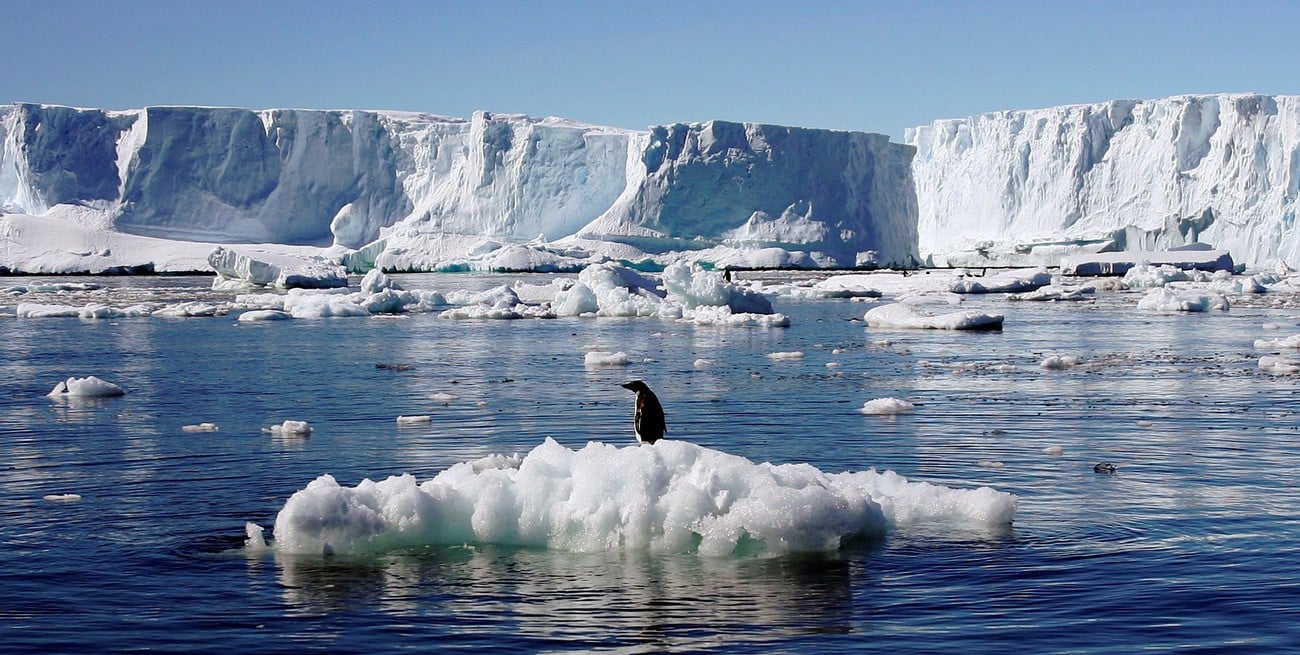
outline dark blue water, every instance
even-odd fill
[[[1114,295],[1092,305],[1013,303],[990,296],[970,304],[1009,315],[1002,333],[892,332],[864,328],[862,302],[776,301],[794,322],[789,329],[704,328],[653,319],[579,319],[457,322],[424,315],[392,319],[335,319],[242,325],[225,318],[83,320],[0,318],[0,646],[5,652],[490,650],[504,652],[574,651],[929,652],[950,648],[965,653],[1275,652],[1300,648],[1300,435],[1297,431],[1297,378],[1260,373],[1252,341],[1297,333],[1295,310],[1236,308],[1223,314],[1164,315],[1137,311],[1135,295]],[[915,526],[836,553],[726,559],[631,552],[580,554],[476,545],[406,551],[365,558],[244,554],[244,522],[270,527],[287,498],[323,472],[348,485],[409,471],[422,481],[454,463],[495,453],[525,453],[548,436],[574,449],[589,441],[631,442],[631,398],[618,382],[646,378],[668,409],[671,435],[760,461],[810,463],[827,472],[890,468],[912,479],[962,488],[986,485],[1020,496],[1016,522],[1004,531]],[[68,403],[43,397],[59,379],[94,374],[128,389],[123,398]],[[206,279],[111,280],[114,294],[203,296]],[[636,363],[626,368],[586,369],[582,349],[593,344],[630,352]],[[862,416],[861,403],[884,395],[908,399],[917,411],[893,417]],[[407,286],[445,290],[500,281],[432,275],[405,279]],[[304,439],[272,436],[261,429],[287,419],[310,421],[316,431]],[[1084,365],[1063,372],[1038,366],[1049,354],[1076,355]],[[398,428],[394,416],[431,414],[428,426]],[[183,424],[219,423],[216,433],[182,432]],[[802,360],[773,361],[768,352],[803,351]],[[1092,472],[1103,459],[1119,467],[1112,476]],[[79,501],[44,501],[46,494],[80,494]]]

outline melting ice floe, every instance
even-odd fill
[[[67,397],[97,398],[122,396],[126,393],[121,387],[92,375],[84,378],[69,377],[66,381],[59,382],[47,396],[54,398]]]
[[[886,397],[869,400],[865,403],[861,409],[861,413],[869,415],[894,415],[913,411],[916,407],[913,403],[893,397]]]
[[[708,556],[835,550],[851,539],[879,535],[889,527],[931,523],[980,528],[1010,525],[1019,502],[1014,495],[987,488],[961,490],[908,480],[892,472],[863,471],[828,474],[808,464],[756,464],[744,458],[686,442],[665,439],[652,447],[618,447],[594,442],[574,451],[548,438],[523,458],[496,456],[454,465],[423,484],[408,474],[346,487],[325,474],[291,496],[275,518],[274,548],[287,553],[373,553],[418,546],[475,543],[528,546],[580,552],[643,550],[659,552],[695,552]]]

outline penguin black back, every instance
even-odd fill
[[[652,444],[661,439],[667,428],[663,409],[656,396],[642,380],[635,380],[621,385],[621,386],[637,393],[635,406],[634,421],[635,434],[638,442]]]

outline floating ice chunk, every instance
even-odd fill
[[[814,297],[827,298],[880,298],[883,294],[881,290],[869,285],[870,278],[862,275],[841,275],[821,280],[814,284],[811,290]]]
[[[703,326],[756,327],[774,328],[790,326],[790,320],[788,316],[778,313],[768,313],[734,312],[729,306],[699,306],[694,308],[682,310],[680,321]]]
[[[268,548],[264,536],[264,528],[252,522],[246,522],[245,526],[246,538],[244,543],[245,549],[251,551],[264,550]]]
[[[861,413],[868,415],[893,415],[914,411],[915,405],[907,401],[892,397],[884,397],[866,401],[860,410]]]
[[[43,500],[55,502],[73,502],[81,500],[82,498],[81,494],[71,493],[65,493],[61,494],[50,494],[43,496]]]
[[[987,314],[974,311],[961,311],[935,315],[921,312],[909,303],[900,302],[878,306],[865,313],[864,319],[869,327],[882,328],[973,330],[1001,330],[1005,318],[999,314]]]
[[[264,432],[277,435],[289,435],[300,436],[309,434],[315,430],[306,421],[292,420],[286,420],[281,424],[277,425],[273,425],[262,430]]]
[[[292,293],[287,294],[284,299],[284,310],[297,319],[312,318],[343,317],[369,317],[371,313],[354,302],[349,298],[332,294],[316,293],[300,293],[300,289],[294,289]]]
[[[1005,271],[986,277],[961,276],[954,280],[950,288],[951,292],[968,294],[991,293],[1025,292],[1034,290],[1051,283],[1051,274],[1042,268]]]
[[[559,291],[554,298],[553,307],[557,316],[579,316],[585,314],[593,314],[599,311],[600,307],[596,294],[588,285],[581,283],[577,283],[566,289]]]
[[[770,314],[774,311],[770,301],[761,294],[726,280],[721,273],[706,271],[697,265],[675,263],[666,267],[662,276],[668,299],[679,303],[689,310],[702,306],[727,307],[734,313]]]
[[[152,312],[151,316],[170,317],[206,317],[223,316],[228,312],[227,308],[221,305],[196,301],[168,305]]]
[[[1214,310],[1225,311],[1229,309],[1229,301],[1220,294],[1208,291],[1188,290],[1176,290],[1165,287],[1149,290],[1138,303],[1137,308],[1165,312],[1202,312]]]
[[[699,369],[703,368],[707,368],[713,365],[713,361],[708,359],[701,358],[697,358],[693,363],[693,367]]]
[[[1253,346],[1257,349],[1285,350],[1294,349],[1300,349],[1300,334],[1296,334],[1288,337],[1276,339],[1265,339],[1255,340]]]
[[[1058,456],[1063,454],[1063,448],[1059,446],[1049,446],[1042,449],[1042,454],[1050,456]]]
[[[455,400],[458,397],[444,392],[438,392],[430,395],[429,398],[435,402],[441,403],[445,405]]]
[[[386,291],[399,291],[403,288],[393,280],[380,269],[376,268],[370,270],[365,274],[360,282],[359,286],[362,292],[370,294],[374,294]]]
[[[255,310],[245,312],[239,315],[237,321],[242,323],[284,320],[288,320],[293,318],[292,314],[279,310],[271,310]]]
[[[183,425],[181,429],[185,432],[215,432],[219,430],[219,426],[217,424],[209,422],[203,422],[205,423]]]
[[[1258,369],[1269,373],[1291,375],[1300,374],[1300,358],[1285,356],[1274,356],[1270,355],[1259,358]]]
[[[998,461],[986,461],[979,461],[976,465],[982,468],[996,469],[1000,469],[1005,467],[1005,463]]]
[[[396,418],[396,424],[400,426],[410,426],[431,423],[432,417],[428,415],[401,415]]]
[[[794,360],[803,359],[806,355],[801,351],[785,351],[783,352],[776,352],[768,353],[767,356],[770,359],[779,361],[784,360]]]
[[[627,353],[623,352],[608,353],[595,351],[585,353],[584,362],[586,367],[618,367],[630,365],[631,361]]]
[[[1070,355],[1049,355],[1040,362],[1040,368],[1047,370],[1067,370],[1076,366],[1080,363],[1080,359],[1076,356]]]
[[[1080,301],[1092,299],[1094,289],[1090,287],[1077,287],[1071,288],[1054,285],[1048,285],[1035,290],[1023,293],[1012,293],[1007,296],[1008,301]]]
[[[343,267],[320,256],[303,257],[283,252],[274,252],[250,249],[245,253],[222,247],[217,247],[209,255],[208,264],[219,275],[214,281],[214,288],[229,288],[232,282],[249,286],[273,286],[283,288],[334,288],[347,286],[347,275]]]
[[[580,450],[570,450],[549,438],[522,458],[493,458],[457,464],[421,484],[410,474],[343,487],[330,475],[321,476],[289,498],[274,521],[275,549],[287,553],[376,553],[424,545],[503,544],[584,552],[615,551],[694,552],[707,556],[747,556],[798,551],[832,551],[856,537],[881,535],[888,527],[922,524],[980,527],[1006,526],[1014,519],[1016,496],[986,488],[965,490],[912,482],[891,472],[825,473],[808,464],[756,464],[747,459],[683,441],[661,440],[653,448],[590,443]]]
[[[58,318],[79,317],[82,308],[65,305],[58,305],[31,303],[19,303],[14,311],[17,318]]]
[[[1122,281],[1129,288],[1133,289],[1162,287],[1172,282],[1188,281],[1192,280],[1191,274],[1177,267],[1169,265],[1153,265],[1146,263],[1141,263],[1134,266],[1124,273]]]
[[[53,397],[115,397],[124,395],[125,391],[117,385],[92,375],[84,378],[69,377],[66,381],[59,382],[47,396]]]

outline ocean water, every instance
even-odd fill
[[[6,652],[359,652],[409,650],[520,652],[935,652],[991,653],[1274,652],[1300,649],[1300,441],[1296,378],[1260,372],[1254,340],[1300,333],[1296,304],[1243,303],[1224,313],[1164,314],[1136,310],[1137,294],[1106,294],[1094,303],[1011,303],[999,296],[971,298],[968,306],[1008,315],[1001,333],[869,330],[860,320],[868,302],[775,300],[793,322],[787,329],[707,328],[653,319],[450,321],[432,315],[287,321],[237,326],[232,316],[212,318],[22,319],[0,313],[0,647]],[[891,470],[913,480],[962,489],[988,486],[1020,498],[1013,525],[992,529],[941,523],[904,526],[832,552],[722,557],[631,550],[585,553],[485,544],[416,547],[362,556],[291,555],[243,549],[246,521],[270,528],[289,497],[326,472],[347,485],[407,473],[425,481],[454,464],[496,454],[526,454],[548,437],[574,450],[591,441],[631,444],[632,395],[617,385],[633,377],[649,381],[667,410],[671,437],[761,462],[810,464],[825,472]],[[202,278],[104,279],[106,298],[216,297]],[[44,397],[60,379],[93,374],[126,388],[126,397],[72,402]],[[487,287],[519,276],[408,276],[401,282],[415,288]],[[890,396],[912,401],[916,411],[894,416],[863,416],[864,401]],[[585,347],[628,351],[628,367],[584,367]],[[288,419],[310,421],[310,437],[271,435],[261,429]],[[1038,365],[1050,354],[1079,357],[1078,367],[1048,371]],[[398,427],[396,415],[429,414],[427,425]],[[215,422],[218,432],[184,432],[182,425]],[[1117,466],[1112,475],[1092,471],[1103,460]],[[795,351],[802,359],[771,359],[769,353]]]

